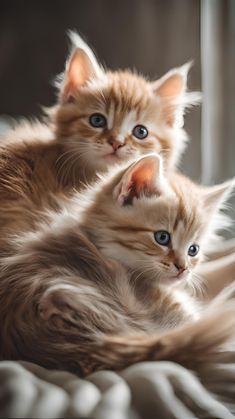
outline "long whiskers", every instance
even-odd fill
[[[205,284],[204,284],[201,276],[195,272],[193,272],[191,280],[189,282],[189,286],[191,287],[192,293],[194,296],[198,296],[203,297],[206,293],[206,288]]]
[[[63,183],[67,181],[69,176],[71,177],[74,185],[76,184],[75,177],[75,164],[80,160],[81,160],[91,152],[88,148],[87,144],[86,143],[86,148],[84,144],[78,151],[77,147],[70,147],[70,149],[65,151],[57,160],[56,162],[57,166],[59,165],[57,176],[61,183]],[[85,173],[86,167],[88,163],[86,159],[84,159],[81,166],[83,169],[83,174],[86,178]]]
[[[141,263],[141,268],[136,268],[131,270],[132,278],[135,281],[133,282],[137,282],[139,278],[143,277],[144,278],[148,276],[149,279],[149,277],[154,280],[158,280],[161,276],[162,272],[155,267],[151,264],[145,260],[140,259],[137,261]]]

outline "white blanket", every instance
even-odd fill
[[[235,364],[211,366],[201,373],[202,384],[194,374],[179,365],[168,362],[147,362],[134,365],[117,374],[110,371],[101,371],[93,374],[85,379],[81,379],[74,375],[66,372],[47,370],[34,364],[23,362],[1,361],[0,366],[0,418],[79,418],[112,419],[130,419],[177,418],[181,419],[202,418],[222,418],[226,419],[235,418]]]

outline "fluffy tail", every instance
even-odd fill
[[[100,368],[114,369],[118,370],[137,362],[153,360],[166,360],[176,362],[188,368],[196,370],[202,366],[208,363],[220,361],[228,362],[235,357],[233,352],[228,352],[228,344],[233,342],[235,331],[235,308],[230,304],[226,307],[219,306],[216,304],[212,309],[208,310],[204,317],[197,321],[153,337],[139,336],[107,337],[100,346],[94,350],[94,357],[98,364],[102,364]]]

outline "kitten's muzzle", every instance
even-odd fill
[[[183,266],[177,263],[174,263],[174,265],[176,268],[178,272],[176,276],[176,277],[180,277],[187,269],[187,267],[185,266]]]
[[[110,138],[112,139],[109,139],[108,143],[109,141],[109,143],[113,148],[114,152],[118,151],[117,150],[125,145],[125,143],[116,139]]]

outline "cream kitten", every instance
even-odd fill
[[[234,286],[229,289],[205,309],[190,295],[191,273],[202,257],[213,232],[220,207],[234,187],[234,182],[230,181],[211,188],[202,188],[178,174],[164,174],[160,157],[150,154],[127,167],[109,173],[99,182],[74,198],[66,209],[62,201],[61,213],[51,213],[46,223],[41,223],[36,231],[19,235],[10,240],[7,254],[0,258],[0,323],[0,353],[2,359],[25,359],[45,366],[71,370],[83,375],[99,369],[119,369],[139,361],[165,359],[175,361],[196,370],[209,362],[228,359],[229,355],[222,351],[225,344],[233,339],[235,327]]]
[[[76,35],[72,33],[73,49],[67,64],[65,73],[61,78],[58,105],[49,111],[47,124],[23,122],[5,137],[1,139],[0,150],[0,196],[1,200],[0,221],[1,231],[3,235],[33,227],[41,215],[41,210],[47,207],[57,209],[57,198],[62,196],[66,199],[76,189],[95,177],[97,171],[106,171],[109,167],[151,152],[160,152],[164,157],[166,166],[173,169],[185,146],[186,135],[182,127],[184,107],[195,102],[195,94],[186,93],[186,84],[188,65],[172,70],[160,79],[152,82],[130,71],[105,71],[99,64],[90,48]]]

